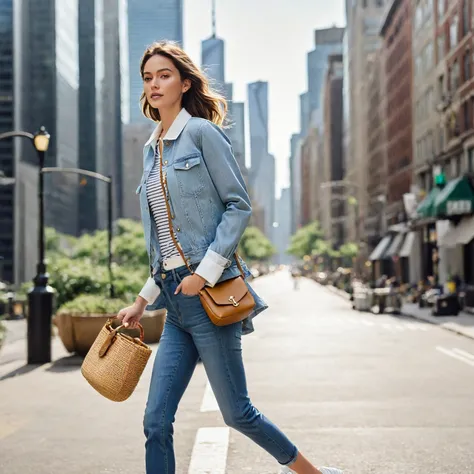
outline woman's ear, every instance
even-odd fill
[[[184,93],[188,91],[191,87],[191,83],[190,79],[186,79],[183,81],[182,92]]]

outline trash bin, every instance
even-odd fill
[[[435,299],[435,303],[432,309],[432,314],[435,316],[457,316],[460,310],[458,298],[456,294],[448,294],[446,295],[440,295]]]

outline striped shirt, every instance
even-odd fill
[[[170,225],[166,205],[165,198],[162,187],[160,177],[160,161],[158,143],[155,150],[155,158],[153,167],[148,178],[146,191],[148,201],[156,228],[161,254],[163,258],[168,258],[180,255],[171,237],[169,230]],[[163,171],[163,178],[165,178],[165,174]],[[176,233],[174,235],[177,241]]]

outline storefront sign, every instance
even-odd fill
[[[472,212],[472,200],[457,200],[455,201],[447,201],[446,206],[446,211],[447,215],[455,215],[468,214]]]

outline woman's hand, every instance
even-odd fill
[[[127,328],[132,329],[138,328],[138,324],[142,316],[147,305],[147,301],[140,297],[138,297],[134,304],[119,311],[117,319],[121,320],[123,325]]]
[[[187,296],[194,296],[198,295],[200,290],[205,286],[206,280],[202,277],[196,274],[186,276],[178,286],[175,292],[175,295],[181,292]]]

